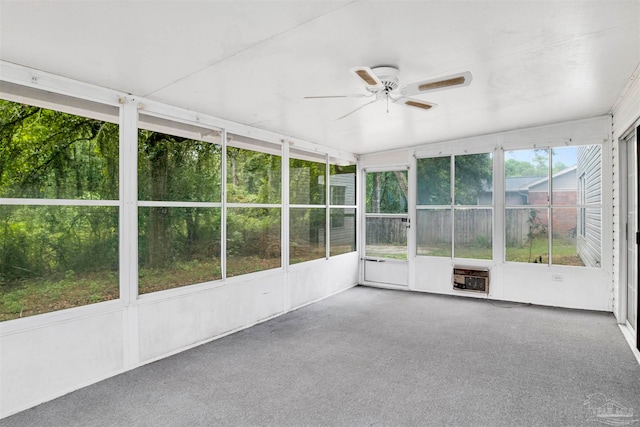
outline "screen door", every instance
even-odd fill
[[[366,172],[366,203],[364,227],[365,231],[364,278],[366,282],[404,286],[408,286],[407,236],[409,224],[407,196],[408,192],[408,174],[406,169],[370,172]]]

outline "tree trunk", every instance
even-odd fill
[[[396,178],[400,188],[404,195],[406,200],[408,200],[408,182],[406,174],[401,171],[395,171],[393,172]]]
[[[148,250],[147,265],[151,268],[159,268],[166,267],[171,260],[171,218],[169,208],[165,207],[150,207],[148,235]],[[169,178],[169,159],[167,146],[160,138],[162,136],[152,135],[148,141],[147,151],[149,154],[149,160],[151,164],[150,171],[150,190],[151,200],[168,200]]]
[[[232,184],[235,186],[239,185],[238,184],[237,167],[237,160],[235,156],[229,155],[228,157],[230,161],[231,165]],[[224,176],[223,179],[225,179]]]
[[[185,208],[184,212],[187,229],[186,251],[189,256],[196,255],[198,254],[198,246],[199,224],[197,214],[197,210],[194,208]]]
[[[373,185],[372,198],[371,202],[372,212],[376,213],[380,213],[380,204],[381,190],[380,173],[373,173],[372,178],[373,176]]]

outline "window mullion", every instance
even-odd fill
[[[222,129],[221,134],[222,143],[221,154],[221,204],[221,225],[220,229],[221,233],[220,240],[220,253],[221,273],[221,277],[223,281],[227,278],[227,208],[227,133],[226,129]]]
[[[554,201],[553,194],[553,149],[550,147],[548,147],[548,188],[547,205],[548,234],[547,238],[548,242],[548,264],[549,266],[553,265],[552,261],[553,239],[553,205]]]
[[[330,174],[329,155],[325,153],[325,219],[325,256],[328,260],[330,256],[330,224],[330,189],[331,185],[330,178]]]
[[[450,212],[451,230],[450,228],[451,238],[451,257],[455,259],[455,156],[451,155],[450,158],[450,207],[449,205]]]

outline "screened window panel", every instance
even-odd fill
[[[558,208],[554,207],[552,210],[552,263],[558,265],[565,265],[584,266],[577,250],[577,237],[578,213],[580,210],[574,207],[568,208]]]
[[[577,146],[577,155],[576,174],[578,179],[582,178],[582,183],[577,187],[582,194],[577,197],[579,197],[579,204],[584,205],[600,205],[602,202],[602,146],[600,145]]]
[[[549,149],[533,149],[531,150],[517,150],[505,152],[505,204],[508,206],[525,206],[529,205],[542,206],[547,206],[549,201],[549,183],[548,179],[549,171]]]
[[[330,208],[330,255],[333,256],[356,251],[356,209],[352,208]]]
[[[452,245],[451,234],[452,226],[451,209],[422,209],[417,211],[416,221],[417,245],[417,255],[447,257],[451,257],[452,253]]]
[[[558,265],[600,267],[602,225],[601,216],[601,201],[602,185],[601,180],[602,162],[600,145],[555,147],[550,149],[518,150],[506,153],[505,169],[507,206],[531,206],[537,209],[507,211],[507,260]],[[547,257],[544,245],[551,246],[551,258]],[[530,254],[517,248],[528,247]],[[532,217],[518,212],[535,213]],[[552,216],[549,225],[549,211]]]
[[[356,165],[342,165],[330,164],[330,205],[356,205],[356,178],[357,174]]]
[[[417,205],[449,205],[451,202],[451,156],[441,157],[423,158],[417,160],[417,172],[418,176],[417,187]]]
[[[277,204],[281,203],[281,156],[267,153],[229,146],[227,150],[227,201],[234,203],[258,203]]]
[[[493,155],[490,153],[480,153],[482,154],[459,155],[454,157],[454,163],[455,167],[454,174],[455,179],[454,198],[456,205],[492,205],[493,185]]]
[[[0,163],[2,171],[0,175],[0,197],[12,198],[71,199],[82,200],[117,200],[119,196],[119,126],[116,124],[82,116],[0,99]]]
[[[118,207],[106,206],[8,206],[0,206],[0,249],[2,262],[0,266],[0,285],[2,292],[0,303],[0,322],[119,298],[118,247],[119,230]]]
[[[221,208],[187,207],[140,207],[138,211],[139,247],[139,293],[141,294],[221,279],[220,243],[221,235]]]
[[[220,145],[209,141],[196,140],[181,136],[144,129],[140,129],[138,136],[138,200],[165,201],[203,202],[221,202],[221,164],[222,154]],[[220,141],[220,135],[215,131],[210,131],[209,139]]]
[[[326,189],[325,185],[326,179],[326,163],[320,163],[315,161],[290,158],[289,163],[289,170],[290,204],[316,204],[320,205],[325,204],[326,194]]]
[[[392,171],[388,172],[367,172],[366,177],[367,193],[366,210],[367,213],[383,213],[394,214],[407,212],[407,198],[408,184],[407,171]]]
[[[407,233],[406,222],[403,218],[393,217],[368,217],[366,220],[366,241],[365,254],[369,257],[394,259],[403,260],[407,260]]]
[[[601,244],[602,210],[598,208],[577,208],[557,207],[552,209],[553,232],[552,241],[552,264],[597,267],[601,267]],[[581,223],[584,228],[582,236],[579,231]]]
[[[455,225],[454,226],[454,257],[459,258],[488,259],[492,259],[492,221],[493,213],[492,209],[455,209],[454,214]]]
[[[245,208],[227,208],[227,277],[235,276],[248,273],[281,267],[281,208],[254,208],[249,207]]]
[[[549,260],[548,220],[549,208],[507,208],[505,212],[505,226],[506,248],[505,255],[506,261],[537,263],[548,264]]]
[[[565,205],[574,206],[579,203],[578,198],[578,177],[576,168],[577,160],[577,147],[570,147],[553,148],[551,151],[552,155],[552,178],[551,183],[552,193],[551,204],[555,206]]]
[[[294,264],[302,262],[326,257],[326,209],[322,208],[292,208],[290,211],[290,258],[289,263]]]

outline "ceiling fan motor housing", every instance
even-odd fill
[[[385,91],[392,91],[399,87],[399,71],[397,68],[389,66],[379,66],[371,69],[385,87]]]

